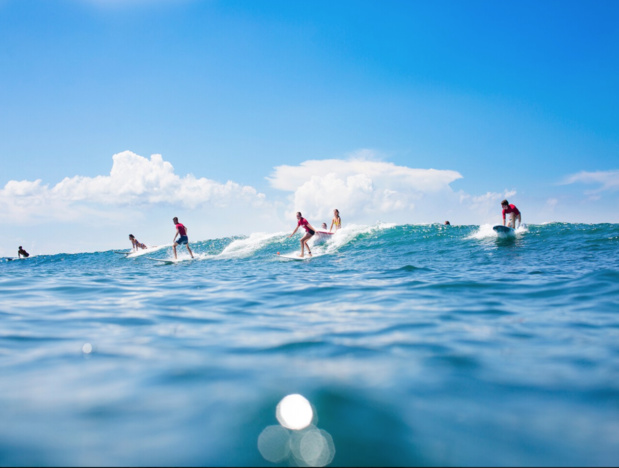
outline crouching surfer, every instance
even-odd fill
[[[511,204],[506,200],[503,200],[501,203],[502,209],[503,225],[506,226],[506,214],[512,214],[508,223],[509,227],[516,229],[516,219],[518,222],[518,228],[521,223],[521,213],[515,205]]]
[[[137,251],[140,249],[147,249],[148,247],[144,244],[140,242],[136,239],[134,235],[130,234],[129,237],[130,242],[131,240],[132,246],[132,251]]]

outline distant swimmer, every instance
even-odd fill
[[[502,209],[503,225],[506,226],[506,214],[511,214],[509,223],[510,227],[515,229],[516,227],[515,223],[517,218],[518,222],[518,228],[521,223],[521,213],[515,205],[511,204],[506,200],[503,200],[501,203]]]
[[[446,220],[444,224],[447,225],[451,225],[449,221],[447,219],[447,222]]]
[[[300,226],[304,226],[306,233],[301,240],[301,252],[300,257],[304,257],[304,250],[307,246],[308,255],[312,256],[311,251],[307,242],[315,233],[316,230],[313,228],[305,218],[303,218],[301,212],[297,212],[296,216],[298,221],[297,226],[293,232],[289,237],[290,238],[296,233]]]
[[[24,250],[22,246],[19,246],[18,251],[18,258],[22,258],[22,257],[26,258],[30,256],[30,254],[26,251]]]
[[[148,248],[145,244],[141,243],[131,234],[130,233],[129,238],[132,244],[132,250],[136,251],[140,249],[146,249]]]
[[[329,229],[329,232],[331,232],[332,228],[335,226],[336,231],[340,229],[341,227],[341,220],[338,209],[334,209],[334,217],[333,217],[331,225]]]
[[[173,217],[173,222],[176,228],[176,233],[173,240],[173,250],[175,259],[177,259],[177,255],[176,246],[185,245],[192,258],[194,258],[191,250],[188,243],[187,229],[184,225],[179,222],[177,217]],[[177,236],[180,236],[178,240],[176,240]]]

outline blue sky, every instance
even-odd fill
[[[379,1],[37,0],[0,0],[0,197],[6,226],[0,229],[0,255],[13,255],[18,244],[42,253],[103,250],[124,245],[129,231],[155,244],[171,240],[169,217],[181,215],[197,240],[227,235],[295,228],[291,213],[300,209],[317,223],[338,206],[345,221],[362,224],[383,221],[403,223],[443,222],[476,224],[500,222],[499,201],[506,196],[523,211],[523,222],[619,222],[619,4],[615,1]]]

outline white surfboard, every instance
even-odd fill
[[[148,259],[154,261],[160,262],[166,264],[173,264],[180,263],[182,262],[195,260],[195,258],[181,258],[177,259],[169,258],[159,258],[145,257]]]
[[[322,256],[324,254],[317,254],[315,253],[311,256],[310,256],[306,254],[304,257],[300,257],[298,252],[294,252],[294,253],[285,254],[281,254],[277,253],[276,256],[284,260],[309,261],[308,260]]]
[[[494,225],[493,229],[499,236],[504,237],[511,237],[515,236],[516,232],[513,228],[507,226],[499,225]]]

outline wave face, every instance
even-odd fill
[[[131,259],[112,251],[78,254],[41,255],[18,261],[0,261],[0,462],[4,465],[375,465],[614,465],[619,457],[619,224],[550,224],[521,228],[513,239],[499,239],[490,226],[402,225],[348,226],[312,250],[315,257],[308,261],[283,260],[281,255],[298,253],[300,235],[290,240],[287,233],[263,233],[191,243],[196,260],[164,265],[147,257],[171,258],[170,246]],[[282,421],[284,396],[302,394],[311,404],[310,427],[290,429]]]

